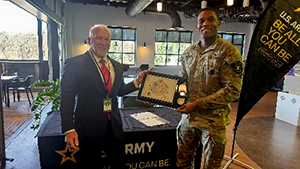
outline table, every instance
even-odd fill
[[[9,86],[13,80],[14,80],[18,77],[16,76],[3,76],[2,74],[1,78],[2,88],[3,90],[1,91],[5,92],[3,94],[6,99],[5,98],[5,103],[7,107],[10,107],[9,91]]]
[[[300,94],[289,93],[283,92],[278,92],[276,107],[276,109],[275,118],[291,124],[295,126],[300,126]]]
[[[176,164],[177,141],[176,140],[176,127],[182,115],[172,109],[161,107],[156,107],[154,108],[126,108],[120,109],[123,125],[125,141],[125,155],[126,169],[160,168],[165,168],[174,169]],[[76,164],[70,159],[80,160],[80,151],[73,154],[67,149],[64,140],[64,136],[61,132],[60,117],[60,111],[55,111],[48,116],[45,120],[37,133],[41,167],[42,169],[63,168],[71,168]],[[140,112],[150,112],[170,122],[169,124],[158,126],[149,127],[131,117],[131,115]],[[58,153],[64,152],[65,156]],[[69,160],[66,160],[62,163],[63,158]],[[110,168],[106,166],[105,168]]]

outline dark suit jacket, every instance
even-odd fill
[[[75,129],[79,136],[80,144],[101,143],[103,140],[106,130],[108,120],[108,116],[106,112],[103,112],[103,99],[106,98],[104,84],[98,69],[88,51],[85,53],[66,60],[61,82],[61,100],[60,107],[62,123],[62,132],[65,132],[71,129]],[[113,131],[118,139],[123,139],[123,131],[121,118],[118,109],[117,96],[121,96],[137,90],[133,82],[125,84],[122,76],[123,72],[121,63],[109,58],[115,70],[115,77],[111,92],[108,97],[112,99],[112,106],[111,119]]]

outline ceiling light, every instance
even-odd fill
[[[157,11],[160,12],[162,11],[162,2],[157,2]]]
[[[234,4],[234,0],[227,0],[227,6],[232,6]]]
[[[201,2],[201,7],[202,9],[207,8],[207,2],[208,1],[204,0]]]
[[[251,0],[244,0],[243,3],[243,7],[249,7],[249,1]]]

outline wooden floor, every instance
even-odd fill
[[[237,157],[238,160],[243,162],[256,169],[262,168],[265,169],[277,169],[281,168],[296,169],[297,162],[300,158],[299,153],[294,153],[299,151],[300,147],[300,131],[299,127],[292,126],[286,123],[274,119],[277,95],[277,92],[268,92],[254,107],[245,117],[241,122],[238,129],[234,154],[239,153]],[[7,162],[6,169],[39,169],[39,157],[37,145],[37,138],[34,138],[36,131],[32,131],[28,126],[6,147],[6,158],[14,158],[14,162]],[[289,146],[282,152],[278,151],[278,149],[282,148],[282,140],[276,143],[275,135],[279,135],[287,130],[292,130],[296,132],[296,136],[289,139],[291,143],[295,144],[293,149]],[[232,130],[235,120],[237,103],[233,103],[231,116],[232,122],[227,128],[227,134],[228,142],[226,148],[225,155],[229,157],[231,153],[232,137]],[[235,162],[228,167],[230,169],[239,169],[245,168]],[[256,133],[256,135],[252,137],[251,133],[247,134],[247,130],[253,129],[253,123],[257,123],[258,123],[252,133]],[[283,156],[290,153],[294,156],[289,155],[288,158],[284,158],[284,161],[279,161]],[[281,167],[290,164],[288,163],[293,163],[296,165],[289,167]],[[280,128],[274,127],[273,123],[281,124]],[[223,166],[226,164],[227,160],[223,159]],[[273,120],[264,121],[265,117]],[[262,123],[270,123],[270,125],[262,125]],[[275,163],[276,159],[282,164]],[[267,140],[264,136],[268,136]],[[273,147],[265,146],[269,145]]]
[[[32,119],[33,114],[31,110],[31,105],[29,104],[27,96],[25,92],[21,92],[20,95],[20,101],[18,101],[16,97],[14,102],[13,99],[13,95],[11,91],[10,94],[10,107],[7,107],[4,103],[3,106],[4,128],[5,138],[5,140],[7,143],[14,138],[11,138],[15,132],[18,132],[18,129],[22,128],[22,124],[27,125],[25,124],[31,117]],[[35,97],[36,93],[36,92],[32,93]],[[30,97],[30,100],[32,104],[32,97]]]
[[[261,168],[265,169],[298,169],[300,168],[298,163],[300,158],[300,126],[297,127],[286,122],[279,120],[275,118],[277,92],[269,92],[260,102],[256,104],[253,108],[246,116],[242,121],[238,127],[236,141],[237,139],[237,144],[243,151],[249,157],[258,164]]]
[[[275,112],[277,96],[277,92],[268,92],[248,113],[243,119],[240,123],[241,126],[247,118],[259,117],[270,116],[275,118]],[[238,103],[236,102],[235,102],[231,104],[232,108],[232,110],[230,116],[232,121],[230,125],[227,128],[227,137],[228,141],[226,146],[225,155],[230,157],[231,155],[232,146],[233,134],[233,129],[235,122]],[[235,143],[234,156],[237,152],[239,154],[237,158],[237,160],[238,160],[256,169],[262,168],[260,166],[248,157],[237,143],[237,140]],[[235,163],[228,168],[234,168],[238,169],[241,168],[245,168],[238,165],[238,163]],[[237,130],[236,141],[239,137],[239,126]],[[225,165],[225,161],[223,161],[224,166]],[[265,140],[263,141],[267,141],[269,140]],[[270,169],[272,168],[270,165]],[[254,148],[256,147],[251,147]]]

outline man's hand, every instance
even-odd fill
[[[136,80],[137,85],[139,86],[142,82],[143,78],[145,74],[146,73],[152,70],[154,68],[152,67],[147,70],[143,70],[145,71],[140,72]]]
[[[79,146],[78,135],[76,131],[70,131],[72,132],[68,132],[65,136],[65,139],[66,145],[73,149],[79,149]]]
[[[194,103],[187,103],[184,105],[176,109],[177,111],[183,114],[188,114],[193,111],[197,108],[197,106],[196,102],[192,102]]]

